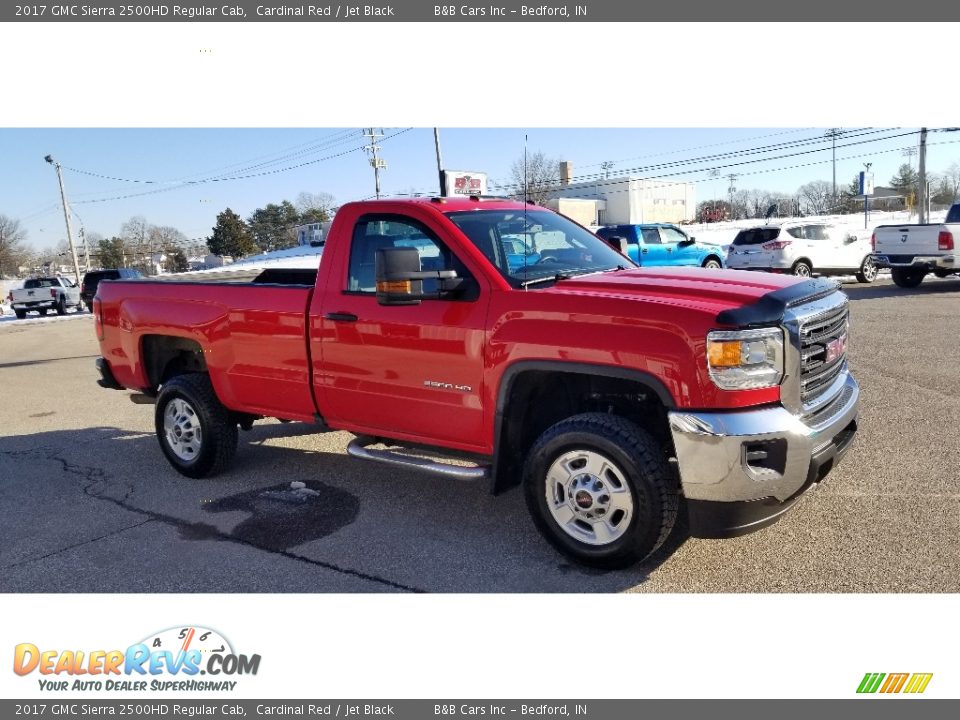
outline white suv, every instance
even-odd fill
[[[878,271],[871,257],[871,245],[869,236],[859,238],[840,228],[826,224],[810,222],[760,226],[739,231],[729,249],[726,261],[727,268],[757,270],[807,276],[814,274],[827,275],[856,275],[858,282],[869,283],[876,279]]]

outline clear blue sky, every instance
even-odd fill
[[[109,235],[118,233],[123,221],[140,214],[151,224],[174,226],[191,238],[207,236],[218,212],[229,206],[245,217],[257,207],[287,199],[293,201],[300,192],[329,192],[340,203],[373,195],[373,177],[358,129],[0,129],[0,213],[20,219],[28,233],[27,242],[38,248],[53,246],[66,237],[54,169],[42,159],[50,153],[63,165],[68,198],[87,231]],[[725,196],[727,179],[710,177],[710,168],[719,168],[719,174],[738,173],[737,188],[759,188],[791,193],[808,180],[831,180],[830,142],[774,148],[756,154],[701,160],[692,164],[667,167],[652,165],[823,138],[824,128],[664,129],[481,129],[441,128],[443,160],[446,168],[486,171],[492,179],[509,182],[511,163],[523,154],[524,136],[529,136],[528,149],[573,162],[575,178],[601,172],[600,162],[614,161],[613,174],[636,169],[635,175],[697,181],[697,200]],[[382,180],[385,194],[437,191],[436,166],[432,128],[387,128],[381,151],[388,164]],[[886,184],[901,163],[908,161],[901,149],[918,143],[917,135],[876,141],[915,128],[895,130],[849,129],[856,137],[838,139],[837,185],[846,185],[866,162],[872,162],[877,184]],[[960,158],[959,136],[934,132],[929,139],[928,168],[938,172]],[[189,184],[185,180],[255,176]]]

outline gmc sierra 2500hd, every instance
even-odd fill
[[[522,483],[531,515],[547,541],[582,563],[619,567],[648,556],[665,540],[684,504],[693,536],[718,537],[742,534],[773,523],[838,463],[856,433],[859,391],[847,365],[848,300],[832,281],[722,270],[641,268],[574,221],[531,204],[485,197],[351,202],[338,211],[317,270],[274,270],[211,282],[203,277],[101,282],[94,306],[102,386],[154,395],[156,430],[161,449],[177,472],[196,479],[224,470],[235,455],[239,431],[261,417],[276,417],[354,433],[350,456],[460,479],[489,479],[493,493]],[[516,236],[532,245],[522,261],[507,256]],[[410,456],[408,448],[430,449],[436,460]]]

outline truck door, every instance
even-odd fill
[[[311,334],[315,389],[322,411],[329,421],[351,431],[434,444],[438,439],[466,449],[481,449],[483,433],[482,392],[486,310],[490,294],[440,238],[437,230],[409,216],[372,214],[361,216],[354,226],[343,277],[331,276],[319,308],[319,331]],[[378,248],[417,247],[423,270],[455,269],[473,288],[453,298],[423,300],[417,305],[381,306],[376,299],[375,255]],[[424,292],[430,292],[429,282],[424,280]]]
[[[645,227],[640,229],[639,260],[641,266],[661,266],[669,264],[667,251],[663,245],[659,227]]]
[[[665,226],[660,228],[660,232],[664,250],[666,251],[669,264],[683,266],[699,266],[701,252],[695,244],[680,245],[689,238],[686,234],[674,227]]]

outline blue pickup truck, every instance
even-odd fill
[[[697,242],[694,237],[689,237],[679,228],[671,224],[630,224],[628,225],[613,225],[601,227],[596,234],[643,266],[697,266],[716,269],[724,267],[723,252],[721,246]]]

